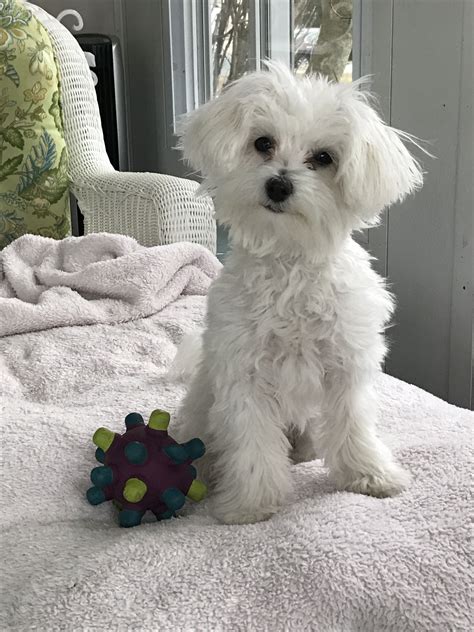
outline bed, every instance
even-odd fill
[[[203,323],[206,291],[221,266],[202,246],[181,243],[145,249],[128,236],[90,235],[58,242],[34,236],[23,236],[0,254],[0,345],[2,449],[1,504],[2,601],[0,627],[5,630],[37,630],[322,631],[457,631],[473,629],[468,590],[472,576],[469,544],[471,511],[472,413],[448,404],[415,387],[383,374],[379,379],[381,434],[414,478],[410,489],[394,499],[376,499],[335,490],[319,460],[293,466],[295,492],[285,507],[269,521],[252,525],[228,526],[217,523],[208,512],[207,502],[186,505],[177,518],[157,523],[151,518],[132,530],[119,528],[112,502],[92,508],[85,498],[91,468],[95,466],[92,433],[101,425],[122,433],[124,416],[132,410],[146,415],[159,406],[172,412],[172,421],[186,386],[169,377],[168,368],[181,337]]]

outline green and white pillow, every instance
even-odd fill
[[[70,233],[69,189],[67,171],[67,154],[61,116],[59,78],[49,34],[20,0],[0,0],[0,249],[24,233],[31,233],[61,239]]]

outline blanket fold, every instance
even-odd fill
[[[182,295],[205,295],[211,282],[219,272],[221,265],[215,257],[202,246],[185,242],[148,248],[138,244],[133,238],[121,235],[100,233],[79,237],[73,237],[60,241],[33,235],[23,235],[0,253],[0,336],[41,330],[61,326],[123,322],[156,313]]]

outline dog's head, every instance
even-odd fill
[[[375,223],[383,208],[422,186],[422,175],[418,164],[400,140],[406,135],[385,125],[370,104],[370,96],[353,85],[331,83],[322,78],[298,78],[282,66],[270,63],[267,70],[249,74],[227,87],[220,96],[201,107],[184,120],[181,132],[181,144],[185,159],[205,177],[204,186],[214,197],[217,219],[229,227],[232,240],[257,253],[304,252],[323,257],[332,252],[352,231]]]

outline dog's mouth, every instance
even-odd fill
[[[280,208],[269,203],[265,204],[262,204],[263,207],[268,210],[276,214],[280,214],[284,212],[283,209]]]

